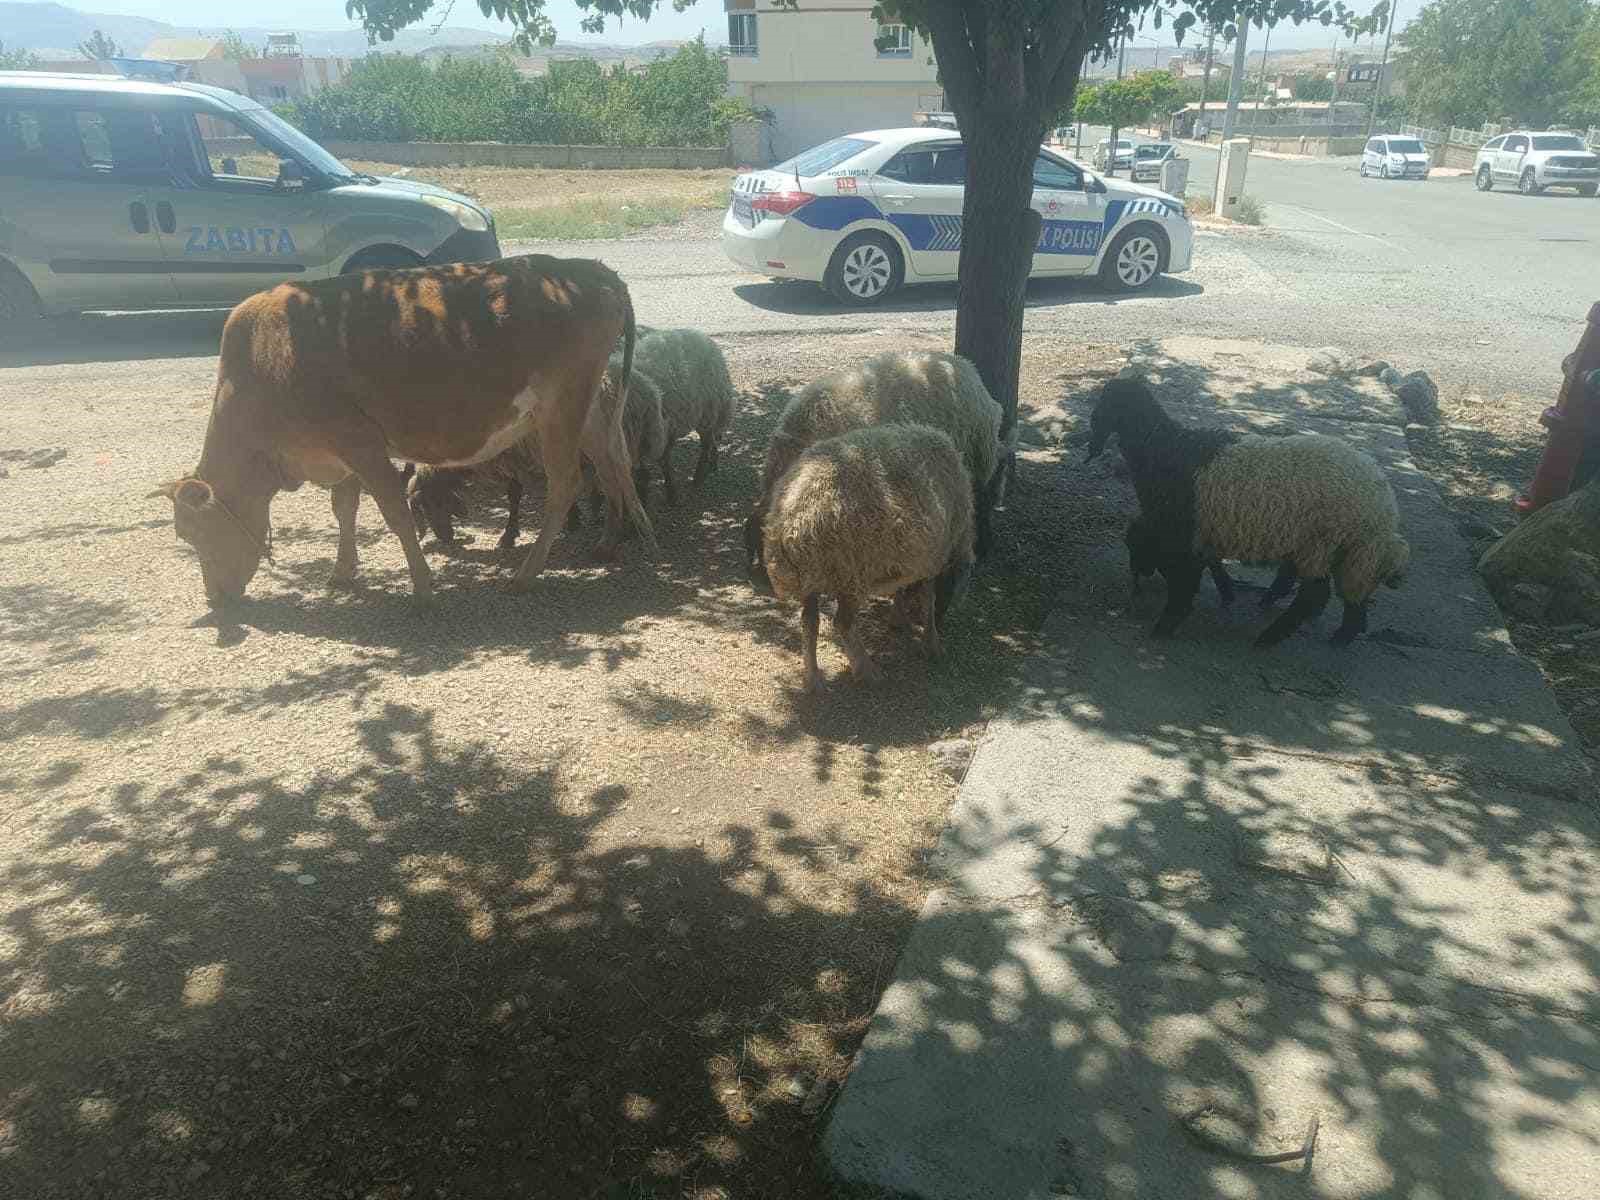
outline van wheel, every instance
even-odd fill
[[[42,318],[41,306],[30,284],[20,273],[6,264],[0,262],[0,345],[20,345],[26,338],[37,335],[36,323]]]
[[[1358,167],[1358,173],[1361,178],[1366,178],[1368,175],[1368,170],[1364,157]]]
[[[904,277],[904,264],[898,248],[887,236],[873,232],[864,232],[846,239],[835,251],[824,278],[824,287],[843,304],[858,307],[877,303],[901,287]]]
[[[1493,186],[1493,177],[1491,169],[1488,164],[1483,164],[1478,169],[1475,176],[1475,187],[1481,192],[1489,192]]]
[[[375,247],[357,253],[345,265],[341,273],[346,274],[369,270],[394,269],[410,269],[423,265],[423,260],[418,256],[400,247]]]
[[[1390,168],[1386,160],[1380,167],[1380,177],[1384,180],[1389,180],[1391,176]]]
[[[1123,232],[1113,241],[1103,257],[1099,273],[1102,284],[1111,290],[1123,292],[1139,291],[1150,285],[1158,276],[1165,265],[1164,247],[1148,226],[1137,226]]]
[[[1520,178],[1518,186],[1521,193],[1525,195],[1538,195],[1543,189],[1537,184],[1535,171],[1532,167],[1525,169]]]

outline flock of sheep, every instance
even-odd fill
[[[992,542],[992,518],[1016,443],[1001,437],[1002,414],[969,361],[945,352],[888,352],[813,380],[784,408],[767,448],[759,500],[744,527],[748,563],[765,573],[777,597],[801,604],[806,689],[822,688],[816,650],[822,596],[836,599],[835,627],[856,680],[873,680],[880,673],[861,645],[856,617],[871,597],[893,596],[897,624],[921,623],[930,657],[941,652],[940,626]],[[1313,434],[1269,438],[1180,425],[1166,414],[1143,381],[1121,378],[1108,383],[1093,411],[1088,458],[1095,459],[1115,434],[1141,503],[1126,535],[1134,583],[1157,571],[1168,581],[1168,601],[1152,632],[1169,636],[1191,609],[1202,573],[1209,568],[1224,604],[1235,594],[1222,560],[1273,564],[1279,573],[1262,600],[1268,606],[1301,585],[1292,604],[1256,638],[1259,646],[1275,644],[1322,611],[1336,583],[1345,611],[1333,643],[1346,644],[1366,628],[1368,605],[1379,585],[1397,586],[1409,556],[1392,489],[1376,462],[1335,437]],[[585,448],[602,445],[618,402],[638,495],[647,497],[650,467],[659,468],[669,499],[677,500],[671,450],[691,430],[699,435],[696,485],[717,468],[719,441],[731,422],[735,397],[726,361],[714,341],[696,330],[641,331],[627,395],[619,398],[621,355],[613,356],[585,432]],[[506,485],[509,513],[501,547],[516,544],[523,474],[538,466],[537,445],[521,442],[494,459],[466,468],[419,467],[409,478],[408,497],[418,528],[449,544],[473,478]],[[604,507],[608,547],[621,539],[626,514],[588,480],[596,517]]]

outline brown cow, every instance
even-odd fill
[[[430,575],[405,499],[403,478],[390,460],[459,466],[489,459],[532,432],[538,434],[547,484],[544,525],[511,584],[520,591],[540,572],[579,489],[581,432],[619,336],[624,338],[622,381],[630,376],[636,331],[631,299],[623,281],[601,262],[531,255],[478,264],[370,271],[304,284],[285,284],[245,300],[230,315],[222,336],[219,377],[201,460],[193,473],[158,489],[174,502],[176,532],[198,552],[207,597],[214,607],[241,596],[270,547],[269,507],[274,494],[311,481],[330,488],[340,537],[332,585],[350,585],[356,568],[355,519],[362,489],[373,495],[386,523],[404,545],[416,599],[427,605],[432,599]],[[653,529],[635,491],[618,406],[608,462],[595,464],[602,488],[625,506],[651,554],[655,552]]]

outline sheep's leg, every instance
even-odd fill
[[[672,454],[674,443],[670,438],[660,460],[664,487],[667,497],[668,503],[675,505],[678,501],[678,492],[676,479],[673,470]]]
[[[699,486],[714,469],[716,454],[714,437],[710,429],[700,429],[698,433],[700,443],[699,454],[692,478],[693,485]]]
[[[1358,636],[1366,632],[1368,623],[1368,601],[1356,603],[1346,600],[1344,604],[1342,623],[1329,640],[1336,646],[1347,646]]]
[[[514,547],[520,535],[520,506],[523,495],[524,487],[520,477],[513,476],[507,483],[507,496],[508,516],[506,525],[499,542],[500,549],[510,549]]]
[[[1153,637],[1167,637],[1173,633],[1192,610],[1204,569],[1203,563],[1198,559],[1191,557],[1173,559],[1160,568],[1167,583],[1167,599],[1165,607],[1152,630]]]
[[[980,560],[986,559],[992,548],[992,529],[991,494],[987,488],[974,486],[975,538],[975,557]]]
[[[931,660],[941,657],[943,653],[942,640],[938,626],[936,611],[936,590],[934,580],[925,580],[919,585],[924,621],[924,638],[926,651]]]
[[[1232,604],[1235,598],[1235,589],[1232,581],[1220,559],[1212,559],[1208,564],[1208,568],[1217,591],[1222,605],[1226,606]]]
[[[871,683],[881,679],[882,673],[861,645],[857,620],[860,609],[859,598],[848,595],[838,595],[834,626],[850,663],[852,674],[858,682]]]
[[[1293,561],[1285,561],[1280,567],[1272,583],[1262,597],[1261,604],[1262,608],[1269,607],[1293,591],[1298,576]]]
[[[805,598],[802,609],[803,650],[805,669],[804,691],[819,693],[823,690],[823,681],[817,660],[817,645],[820,620],[819,609],[819,596],[814,593]]]
[[[357,514],[361,492],[361,482],[359,476],[351,475],[332,489],[331,505],[340,529],[336,562],[329,583],[329,587],[347,587],[352,586],[356,575],[357,555],[355,536]]]
[[[1331,585],[1328,576],[1303,581],[1291,605],[1265,630],[1257,638],[1254,645],[1258,648],[1266,648],[1281,642],[1296,630],[1302,623],[1319,615],[1327,605],[1331,594]]]

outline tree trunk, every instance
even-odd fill
[[[1043,112],[1019,120],[1016,113],[1000,113],[981,105],[978,112],[961,115],[964,142],[968,153],[957,303],[956,352],[973,362],[989,391],[1003,409],[1002,433],[1008,436],[1016,420],[1025,292],[1040,231],[1040,217],[1032,207],[1033,166],[1043,134]]]

